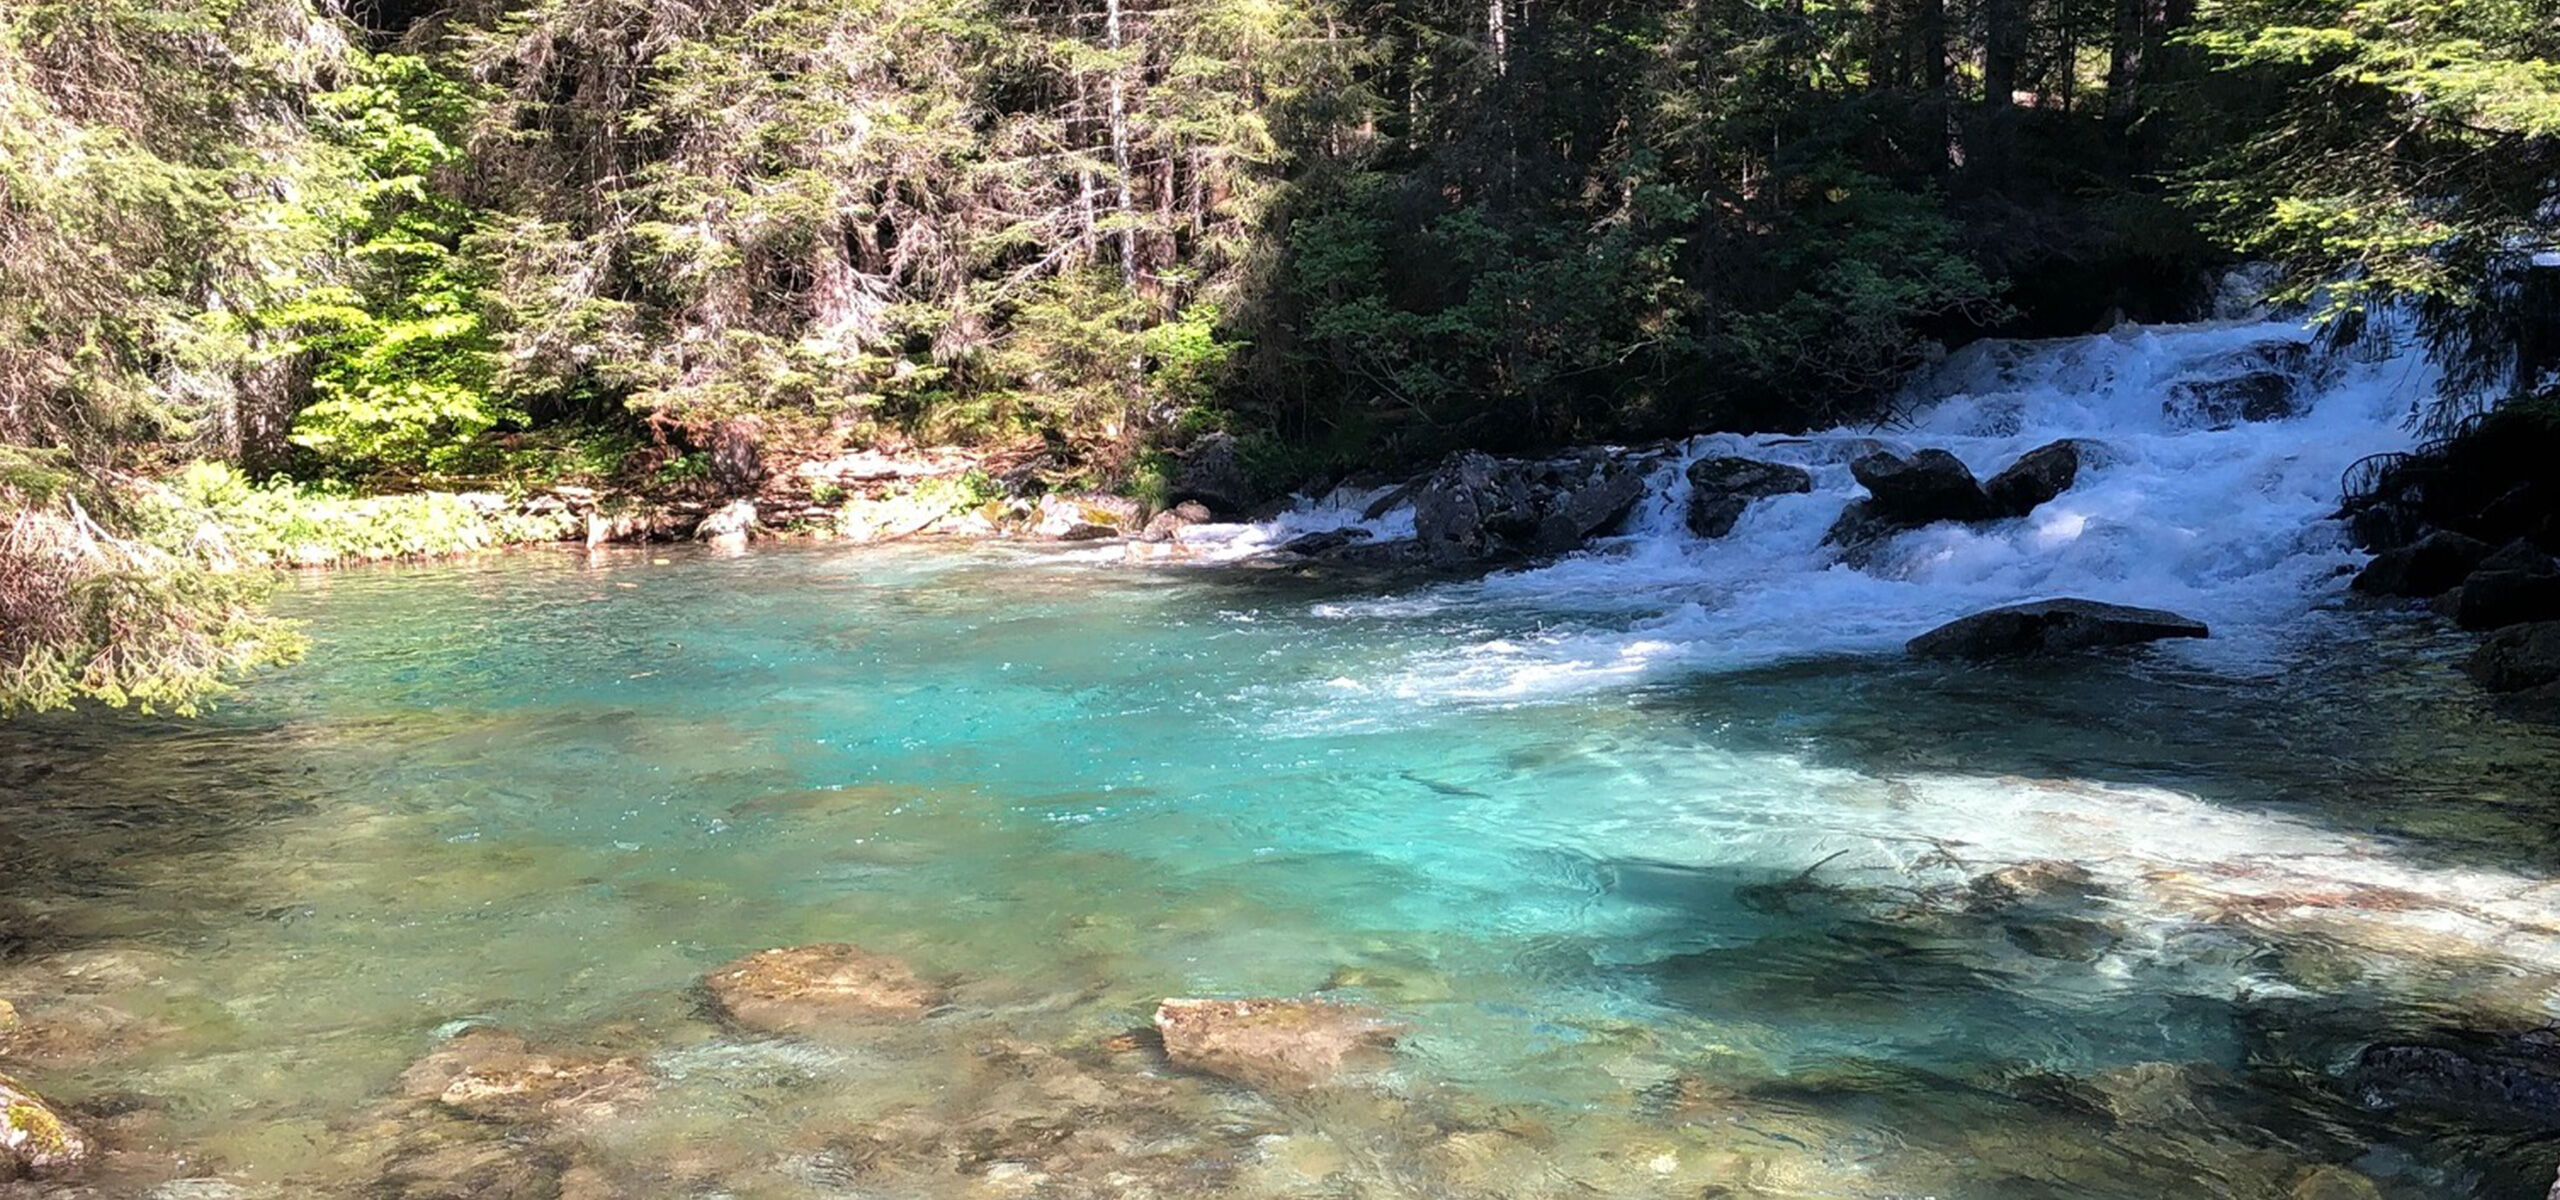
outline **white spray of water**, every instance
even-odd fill
[[[1937,624],[1985,607],[2060,595],[2176,610],[2211,623],[2215,639],[2168,651],[2242,666],[2316,627],[2319,607],[2343,592],[2345,573],[2361,560],[2333,515],[2344,470],[2364,456],[2408,447],[2412,409],[2434,390],[2437,372],[2416,352],[2331,359],[2311,352],[2309,332],[2286,322],[2222,322],[2135,327],[2074,339],[1978,342],[1915,379],[1905,400],[1906,420],[1885,428],[1842,428],[1803,436],[1702,435],[1683,446],[1678,465],[1719,454],[1805,466],[1814,491],[1756,501],[1724,539],[1698,539],[1683,524],[1689,484],[1679,468],[1665,469],[1625,534],[1551,564],[1319,612],[1340,618],[1409,617],[1447,610],[1508,614],[1539,632],[1480,641],[1370,686],[1408,699],[1522,699],[1685,672],[1736,668],[1795,658],[1884,653]],[[2064,437],[2095,443],[2072,489],[2023,518],[1970,526],[1946,523],[1902,534],[1861,568],[1846,564],[1821,539],[1845,506],[1865,495],[1847,464],[1871,450],[1947,449],[1986,479],[2027,451]],[[1358,521],[1370,493],[1311,500],[1267,525],[1203,528],[1195,544],[1216,558],[1259,552],[1307,531],[1357,524],[1381,538],[1411,535],[1410,510]],[[2178,385],[2227,381],[2272,369],[2297,378],[2293,414],[2255,420],[2200,420]]]

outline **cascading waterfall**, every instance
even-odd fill
[[[2304,633],[2360,557],[2333,520],[2342,473],[2358,459],[2411,444],[2411,415],[2434,388],[2437,371],[2412,349],[2324,355],[2299,323],[2257,321],[2126,327],[2067,340],[1984,340],[1949,356],[1911,381],[1894,422],[1793,436],[1708,434],[1684,442],[1620,534],[1551,564],[1327,611],[1345,617],[1425,614],[1448,606],[1505,607],[1553,615],[1536,634],[1488,639],[1380,685],[1408,693],[1480,698],[1528,695],[1678,671],[1729,669],[1801,657],[1888,652],[1933,625],[1993,605],[2063,595],[2176,610],[2212,624],[2215,640],[2165,651],[2242,665]],[[1972,525],[1945,523],[1903,533],[1855,567],[1822,539],[1844,507],[1865,496],[1848,463],[1875,450],[1947,449],[1984,479],[2034,448],[2065,437],[2083,440],[2083,465],[2074,487],[2024,517]],[[1686,465],[1706,456],[1737,456],[1805,467],[1814,490],[1756,501],[1726,538],[1705,540],[1685,528]],[[1360,522],[1373,493],[1310,500],[1268,525],[1205,531],[1203,542],[1226,557],[1265,549],[1312,530],[1357,525],[1382,539],[1411,535],[1410,508]]]

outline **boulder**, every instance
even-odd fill
[[[1174,1065],[1269,1090],[1301,1091],[1333,1083],[1354,1066],[1381,1059],[1402,1032],[1402,1027],[1361,1006],[1306,999],[1169,999],[1162,1001],[1153,1020]]]
[[[2172,427],[2223,430],[2245,423],[2279,420],[2300,414],[2301,379],[2292,373],[2276,370],[2255,370],[2223,378],[2183,381],[2171,385],[2162,410]]]
[[[74,1169],[89,1160],[95,1149],[89,1139],[34,1092],[6,1075],[0,1075],[0,1181],[31,1174],[52,1174]]]
[[[2457,625],[2466,630],[2485,631],[2531,622],[2560,620],[2560,572],[2501,570],[2479,570],[2468,577],[2453,595],[2453,616]]]
[[[732,962],[707,974],[702,981],[720,1017],[741,1028],[766,1033],[804,1033],[843,1026],[919,1019],[944,1002],[943,991],[920,979],[904,962],[841,942],[764,950]]]
[[[2560,683],[2560,619],[2508,626],[2491,634],[2463,663],[2463,670],[2484,688],[2494,692],[2514,692]]]
[[[1687,526],[1698,536],[1711,539],[1727,536],[1752,501],[1777,495],[1809,493],[1812,489],[1811,473],[1800,467],[1727,456],[1705,458],[1692,463],[1685,471],[1692,489],[1686,516]]]
[[[1871,492],[1870,510],[1873,514],[1912,528],[1941,521],[1979,521],[2001,515],[1969,469],[1950,452],[1930,448],[1905,459],[1884,450],[1859,458],[1850,465],[1853,476]]]
[[[1452,454],[1414,489],[1416,539],[1426,560],[1441,564],[1567,552],[1621,520],[1646,493],[1645,471],[1605,452],[1591,452],[1550,460],[1506,460],[1474,450]]]
[[[1335,529],[1308,533],[1287,541],[1276,548],[1278,552],[1312,557],[1334,553],[1354,544],[1369,541],[1373,536],[1368,530],[1355,527],[1344,527]]]
[[[2369,594],[2410,597],[2434,597],[2457,586],[2493,552],[2485,542],[2449,531],[2437,530],[2411,544],[2378,554],[2353,581],[2353,589]]]
[[[717,509],[704,518],[694,531],[694,537],[720,549],[743,549],[758,526],[758,509],[752,500],[738,499]]]
[[[1139,535],[1139,541],[1150,543],[1162,543],[1174,541],[1182,529],[1211,521],[1211,514],[1207,507],[1195,500],[1186,500],[1170,508],[1155,513],[1148,521]]]
[[[2062,653],[2087,648],[2128,645],[2168,638],[2202,638],[2210,635],[2206,625],[2175,613],[2073,598],[2060,598],[1996,608],[1964,617],[1912,639],[1906,649],[1915,656],[1978,659],[2018,655]]]
[[[2529,540],[2516,538],[2482,560],[2475,570],[2479,572],[2516,572],[2528,574],[2560,574],[2560,562]]]
[[[2082,464],[2082,450],[2078,439],[2061,439],[2028,452],[1982,485],[1994,508],[2006,516],[2023,516],[2072,487]]]
[[[1128,498],[1096,493],[1051,494],[1040,497],[1031,528],[1036,536],[1065,541],[1097,540],[1117,537],[1137,527],[1141,509],[1137,502]]]
[[[1218,515],[1238,515],[1249,509],[1263,496],[1245,466],[1237,439],[1221,431],[1201,437],[1182,456],[1169,488],[1168,498],[1175,502],[1196,501]]]
[[[2213,316],[2219,320],[2243,320],[2263,315],[2266,309],[2266,297],[2283,281],[2282,267],[2261,260],[2241,264],[2224,273],[2216,283],[2213,299]]]
[[[431,1101],[453,1114],[473,1119],[518,1123],[571,1120],[607,1116],[646,1093],[652,1085],[646,1072],[634,1059],[538,1050],[516,1034],[489,1028],[469,1028],[412,1065],[400,1078],[401,1091],[410,1097]]]

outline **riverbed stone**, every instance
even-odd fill
[[[49,1175],[72,1171],[91,1159],[95,1148],[88,1137],[31,1089],[6,1075],[0,1075],[0,1181],[27,1175]]]
[[[1168,998],[1160,1004],[1153,1020],[1171,1061],[1178,1067],[1219,1076],[1265,1090],[1302,1091],[1338,1082],[1352,1068],[1381,1061],[1405,1028],[1364,1006],[1309,999],[1226,999]]]
[[[1692,489],[1686,516],[1687,527],[1702,538],[1726,537],[1753,501],[1778,495],[1810,493],[1813,485],[1810,473],[1801,467],[1732,456],[1705,457],[1689,465],[1685,473]]]
[[[943,1003],[944,994],[900,960],[844,943],[827,943],[765,950],[734,961],[707,974],[702,981],[721,1017],[740,1028],[766,1033],[807,1033],[831,1028],[919,1019]]]
[[[2437,596],[2457,586],[2493,552],[2486,542],[2450,531],[2436,530],[2409,545],[2379,553],[2352,582],[2353,589],[2367,594],[2422,598]]]
[[[2202,638],[2210,635],[2207,625],[2173,612],[2073,598],[2062,598],[2007,606],[1969,615],[1916,637],[1907,644],[1907,651],[1917,657],[1980,659],[2024,655],[2064,653],[2083,649],[2121,646],[2172,638]]]
[[[403,1094],[432,1101],[456,1115],[474,1119],[517,1123],[575,1121],[609,1116],[632,1105],[652,1087],[648,1073],[633,1059],[537,1048],[515,1033],[480,1026],[462,1032],[413,1064],[400,1079]]]
[[[2494,692],[2516,692],[2560,683],[2560,619],[2508,626],[2492,633],[2464,662],[2462,669],[2484,688]]]
[[[1998,512],[2008,516],[2024,516],[2074,486],[2084,461],[2081,440],[2068,438],[2055,441],[2030,451],[1983,483],[1982,489]]]
[[[1100,540],[1119,536],[1138,527],[1141,509],[1137,502],[1128,498],[1096,493],[1050,494],[1040,497],[1030,529],[1035,536],[1064,541]]]

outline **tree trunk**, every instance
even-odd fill
[[[1123,284],[1135,292],[1138,272],[1138,251],[1131,182],[1132,172],[1124,65],[1118,60],[1124,44],[1121,0],[1106,0],[1106,43],[1113,56],[1108,90],[1109,128],[1116,174],[1115,202]]]
[[[1982,0],[1984,46],[1983,50],[1984,104],[1992,109],[2004,109],[2012,105],[2018,86],[2026,34],[2023,0]]]
[[[1487,0],[1488,38],[1489,52],[1494,72],[1499,77],[1507,74],[1509,51],[1505,5],[1504,0]]]
[[[2106,115],[2109,121],[2120,127],[2129,126],[2138,111],[2138,92],[2154,24],[2153,15],[2158,0],[2117,0],[2107,83]]]

